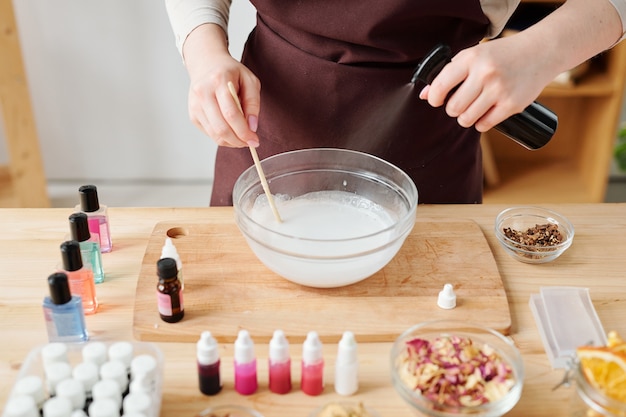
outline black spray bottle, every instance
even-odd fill
[[[522,112],[511,116],[497,125],[495,129],[529,150],[535,150],[541,148],[549,142],[557,129],[558,119],[555,113],[539,103],[533,102]],[[410,82],[415,83],[419,80],[428,86],[451,59],[452,53],[448,45],[440,44],[427,54],[418,65]]]

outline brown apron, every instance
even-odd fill
[[[474,129],[464,129],[441,108],[433,108],[417,97],[422,86],[409,84],[416,62],[438,43],[443,42],[451,46],[454,52],[477,43],[486,33],[488,21],[481,9],[479,0],[300,0],[253,0],[257,13],[257,25],[247,41],[242,60],[261,80],[261,109],[258,132],[261,146],[257,149],[260,159],[285,151],[314,147],[348,148],[373,154],[397,166],[411,176],[417,186],[420,203],[480,203],[482,199],[482,165],[478,131]],[[211,205],[232,205],[232,188],[240,173],[253,164],[249,150],[219,147],[217,156]]]

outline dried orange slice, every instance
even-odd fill
[[[577,349],[577,355],[580,361],[583,372],[587,380],[595,387],[609,397],[622,402],[626,402],[626,352],[614,351],[614,348],[606,347],[581,347]]]

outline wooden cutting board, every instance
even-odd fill
[[[309,330],[316,330],[323,342],[336,343],[346,329],[354,332],[359,342],[393,341],[400,333],[412,325],[426,320],[453,319],[472,321],[491,327],[505,334],[510,331],[511,319],[507,298],[493,255],[481,230],[474,221],[462,219],[439,220],[418,218],[414,228],[399,252],[385,268],[364,281],[345,287],[330,289],[309,288],[287,281],[266,268],[253,254],[233,220],[207,224],[159,222],[154,228],[145,252],[137,285],[134,309],[134,334],[137,339],[149,341],[196,342],[202,331],[209,330],[222,343],[233,342],[241,328],[248,330],[255,342],[267,343],[275,329],[282,329],[292,343],[301,343]],[[158,314],[156,302],[156,264],[167,236],[172,237],[183,264],[185,317],[182,321],[172,324],[162,321]],[[440,309],[437,305],[438,294],[446,283],[452,283],[457,297],[457,307],[451,310]]]

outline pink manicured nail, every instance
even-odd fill
[[[259,146],[259,142],[253,141],[254,140],[250,140],[248,141],[247,142],[248,146],[250,147],[257,148]]]
[[[254,115],[249,115],[248,118],[248,125],[251,131],[256,132],[258,127],[258,117]]]

